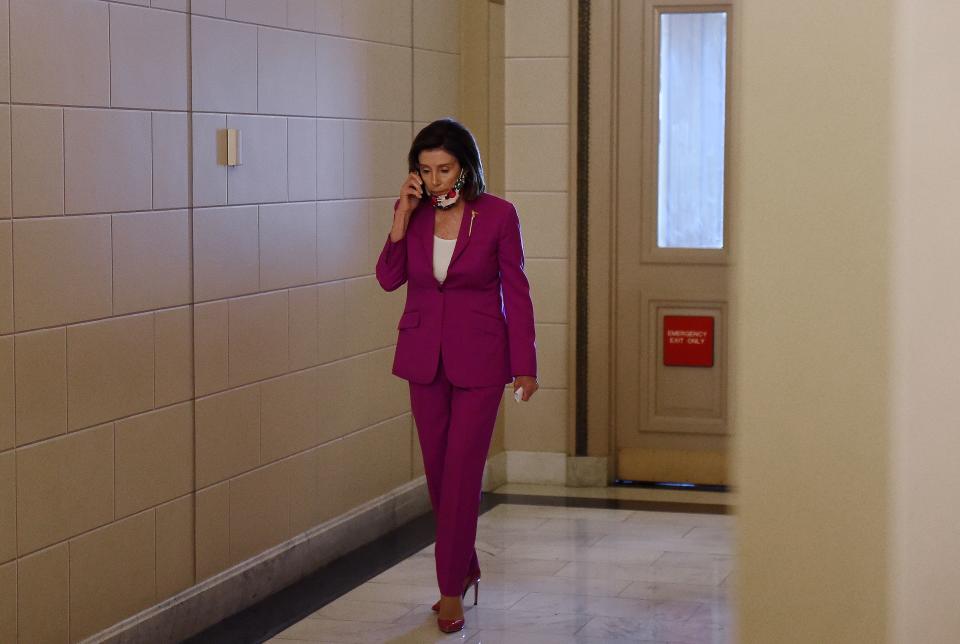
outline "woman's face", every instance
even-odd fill
[[[433,195],[442,195],[451,190],[461,171],[461,166],[456,157],[441,148],[420,151],[418,160],[420,177],[424,180],[425,188]]]

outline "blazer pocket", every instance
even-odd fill
[[[420,315],[418,311],[410,311],[403,314],[400,319],[397,328],[400,330],[418,327],[420,323]]]

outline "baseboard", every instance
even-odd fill
[[[484,474],[484,491],[492,491],[501,485],[508,483],[518,483],[548,485],[558,485],[572,487],[605,487],[609,484],[608,461],[607,457],[570,457],[562,453],[509,450],[489,458]]]
[[[424,476],[420,477],[339,517],[334,518],[194,586],[83,641],[89,644],[106,642],[112,644],[177,642],[196,634],[295,582],[340,556],[381,536],[430,510],[430,503]]]
[[[490,492],[507,483],[507,452],[499,452],[498,454],[488,457],[483,474],[482,491],[486,492]]]
[[[610,478],[608,470],[608,457],[584,457],[567,457],[566,487],[605,487],[609,484]]]
[[[506,451],[506,482],[511,483],[546,484],[555,485],[566,485],[567,475],[567,455],[563,453],[520,451]]]

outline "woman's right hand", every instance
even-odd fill
[[[393,227],[390,235],[392,242],[397,242],[405,236],[410,217],[422,198],[423,184],[422,178],[415,172],[410,172],[401,188],[398,203],[394,213]]]

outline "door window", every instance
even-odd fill
[[[657,199],[657,239],[659,248],[720,249],[724,248],[724,170],[727,56],[727,12],[689,13],[659,13],[659,61]]]

